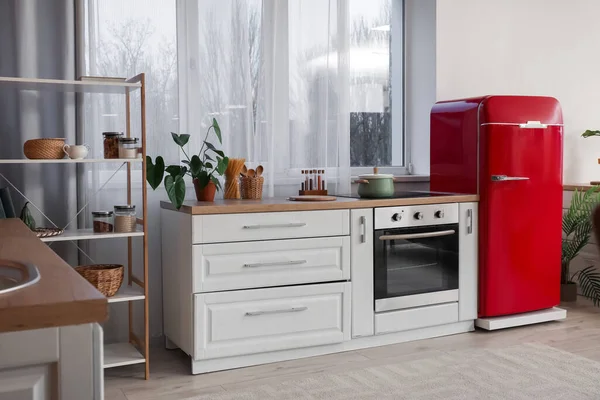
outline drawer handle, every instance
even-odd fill
[[[247,312],[246,311],[245,316],[256,316],[273,314],[290,313],[299,312],[308,310],[308,307],[303,306],[301,307],[297,307],[286,309],[275,310],[255,311]]]
[[[243,267],[247,268],[251,268],[269,266],[282,266],[295,265],[304,264],[308,262],[305,260],[293,260],[291,261],[270,262],[260,263],[244,264]]]
[[[286,223],[278,224],[256,225],[247,225],[243,226],[243,229],[254,229],[275,228],[280,228],[297,227],[301,227],[306,226],[306,223],[301,222],[299,223]]]

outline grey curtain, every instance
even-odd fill
[[[75,79],[75,8],[73,0],[0,0],[0,76],[59,79]],[[26,91],[0,84],[0,158],[23,158],[23,144],[27,139],[50,137],[64,137],[68,143],[76,143],[76,106],[74,94],[48,91]],[[0,165],[0,172],[6,177],[61,228],[75,215],[77,208],[76,167],[72,165],[16,164],[12,165]],[[76,262],[76,252],[65,250],[75,246],[65,244],[64,248],[56,247],[68,261]],[[11,193],[18,213],[25,200],[12,188]],[[53,226],[35,210],[36,223],[41,226]],[[0,187],[8,186],[6,181],[0,177]]]

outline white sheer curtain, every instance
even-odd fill
[[[217,118],[223,133],[223,149],[229,157],[244,157],[250,166],[264,165],[268,196],[290,194],[299,188],[301,169],[326,169],[330,192],[350,192],[349,110],[348,35],[348,0],[177,0],[178,27],[178,54],[180,97],[180,131],[191,134],[190,151],[198,149],[212,118]]]

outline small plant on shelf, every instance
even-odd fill
[[[600,203],[600,187],[595,186],[586,191],[575,190],[569,207],[563,215],[562,222],[563,238],[562,242],[561,301],[575,301],[577,294],[577,284],[578,282],[582,295],[592,300],[595,306],[600,306],[600,274],[593,265],[584,268],[572,274],[570,272],[570,263],[589,242],[593,228],[592,217],[592,212]]]
[[[181,207],[185,198],[186,188],[184,177],[187,175],[192,177],[196,195],[198,201],[213,201],[216,191],[222,187],[217,176],[222,176],[226,170],[229,160],[224,153],[207,140],[212,129],[220,144],[222,144],[221,131],[216,119],[213,118],[212,122],[207,131],[199,152],[190,157],[184,148],[190,139],[190,134],[181,134],[171,133],[173,141],[178,145],[185,156],[180,165],[170,165],[166,167],[162,156],[157,156],[155,162],[147,155],[146,160],[146,168],[147,180],[154,191],[163,181],[170,202],[178,209]]]

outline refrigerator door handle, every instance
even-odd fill
[[[547,124],[544,124],[539,121],[527,121],[527,123],[521,124],[519,124],[520,128],[533,129],[537,128],[541,128],[543,129],[547,128]]]
[[[507,181],[517,181],[528,180],[531,178],[527,177],[515,177],[503,175],[492,175],[490,179],[494,182]]]

